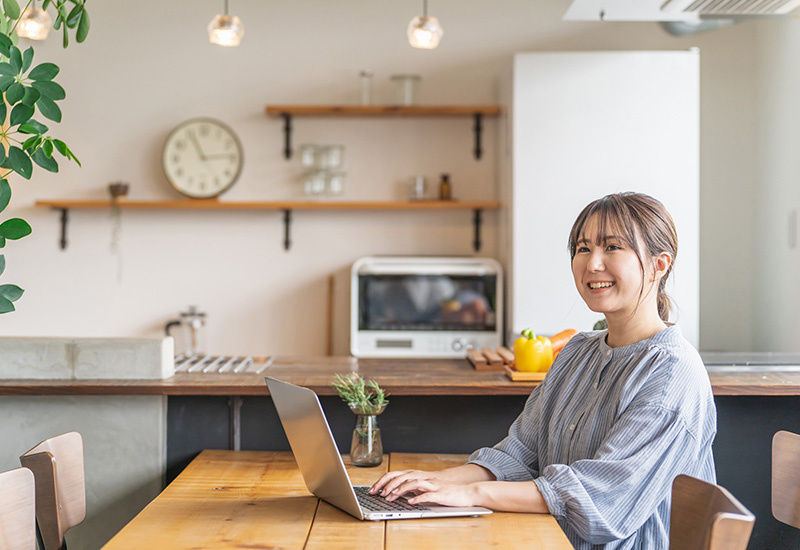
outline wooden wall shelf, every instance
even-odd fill
[[[331,116],[342,117],[469,117],[479,114],[486,117],[498,117],[501,111],[499,105],[446,105],[434,106],[412,105],[408,106],[388,105],[268,105],[265,109],[267,115],[277,117],[287,114],[294,116],[319,117]]]
[[[483,117],[498,117],[501,113],[501,107],[497,105],[442,105],[434,106],[412,105],[408,106],[394,105],[266,105],[265,111],[268,116],[282,117],[284,121],[284,132],[285,140],[284,155],[288,160],[292,155],[291,140],[292,126],[291,121],[293,117],[390,117],[472,117],[474,121],[475,146],[474,155],[476,159],[480,159],[482,155],[481,137]]]
[[[314,201],[222,201],[214,199],[198,200],[136,201],[126,199],[117,201],[103,200],[36,200],[35,206],[52,208],[61,212],[61,229],[60,248],[65,249],[67,245],[66,237],[69,209],[108,209],[112,207],[135,210],[283,210],[284,231],[284,247],[287,251],[290,247],[291,210],[332,210],[387,211],[432,210],[436,211],[449,210],[472,210],[475,235],[474,248],[477,252],[481,246],[480,233],[482,210],[496,210],[500,208],[500,203],[496,201],[333,201],[326,200]]]

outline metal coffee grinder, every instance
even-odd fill
[[[204,353],[204,347],[205,343],[204,332],[206,313],[198,311],[196,306],[189,306],[187,311],[179,313],[181,319],[170,320],[165,326],[165,335],[174,337],[176,341],[175,345],[176,355],[192,356]],[[182,330],[177,335],[171,330],[175,327],[182,327]]]

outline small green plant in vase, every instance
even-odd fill
[[[336,374],[331,385],[335,388],[342,399],[356,415],[356,425],[353,433],[350,456],[351,463],[356,466],[376,466],[380,464],[383,456],[381,436],[376,417],[384,411],[388,403],[387,394],[374,380],[366,381],[355,372],[348,375]]]

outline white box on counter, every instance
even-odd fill
[[[43,379],[66,380],[107,379],[162,379],[174,375],[174,342],[172,338],[73,338],[21,337],[2,337],[0,341],[0,379]]]

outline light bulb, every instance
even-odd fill
[[[444,32],[441,25],[436,17],[423,15],[415,17],[409,24],[407,31],[409,42],[412,47],[423,49],[435,49],[439,44]]]
[[[35,6],[31,6],[26,9],[18,23],[16,31],[18,36],[34,40],[45,40],[52,24],[52,17],[44,10]]]
[[[208,24],[209,39],[211,43],[223,46],[230,47],[239,45],[244,34],[244,27],[239,17],[227,15],[218,15]]]

